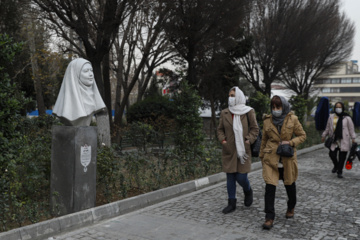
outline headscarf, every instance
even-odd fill
[[[244,164],[247,157],[248,157],[245,150],[243,134],[243,127],[240,119],[240,115],[243,115],[248,113],[252,108],[248,106],[245,105],[246,101],[246,99],[244,94],[238,87],[234,87],[231,89],[235,89],[235,105],[233,106],[229,106],[229,109],[232,114],[234,114],[233,123],[233,129],[235,137],[235,142],[237,153],[237,155],[240,160],[241,164]]]
[[[87,63],[91,64],[89,61],[82,58],[78,58],[71,61],[68,66],[66,70],[57,100],[53,109],[53,114],[60,118],[64,118],[72,125],[76,124],[76,120],[80,118],[87,117],[106,108],[106,107],[100,94],[95,81],[89,86],[84,85],[80,80],[80,76],[83,66]]]
[[[336,125],[335,132],[335,141],[343,138],[342,134],[342,130],[343,126],[342,121],[345,116],[349,116],[350,115],[344,112],[345,110],[344,104],[341,102],[337,102],[334,106],[334,111],[335,113],[338,117],[339,118]],[[342,112],[340,114],[336,113],[335,109],[337,104],[340,104],[342,109]]]
[[[282,103],[282,115],[279,117],[274,117],[276,116],[272,115],[272,120],[274,125],[278,127],[278,129],[281,129],[282,126],[285,118],[290,111],[290,105],[287,100],[283,97],[282,96],[278,96],[280,99]],[[272,111],[272,107],[271,105],[271,109]],[[277,96],[276,94],[274,97]]]

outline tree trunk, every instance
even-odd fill
[[[188,59],[188,69],[187,73],[188,73],[187,79],[190,84],[194,86],[196,86],[196,75],[194,59],[191,57],[189,58]]]
[[[103,101],[105,102],[104,91],[104,87],[102,79],[101,61],[102,60],[96,59],[90,59],[91,64],[92,64],[94,75],[95,80],[99,91],[101,96],[102,96]]]
[[[105,54],[102,64],[103,68],[102,67],[104,87],[105,97],[104,101],[106,106],[108,110],[109,120],[109,124],[112,129],[112,112],[111,93],[110,72],[110,62],[109,53]]]
[[[115,132],[118,132],[120,127],[121,127],[122,123],[121,124],[122,119],[122,115],[123,115],[120,109],[122,96],[121,91],[123,80],[123,57],[121,52],[119,55],[121,54],[121,57],[118,57],[118,63],[117,78],[115,103],[115,107],[114,124]],[[118,133],[116,133],[116,139],[119,139]]]
[[[142,89],[145,84],[145,72],[144,67],[141,72],[141,78],[139,78],[138,83],[138,90],[137,99],[136,101],[138,102],[142,100],[142,94],[140,94],[142,91]]]
[[[269,84],[270,83],[265,83],[265,91],[264,91],[266,95],[269,95],[267,96],[271,97],[271,83]]]
[[[140,100],[142,99],[144,95],[148,85],[152,76],[152,72],[154,68],[152,67],[151,66],[148,70],[148,72],[145,79],[143,84],[138,93],[138,101],[140,98]]]
[[[212,97],[210,101],[211,107],[211,128],[210,135],[211,133],[210,137],[211,139],[212,131],[214,131],[215,135],[216,138],[216,116],[215,107],[214,100]]]
[[[45,115],[46,111],[43,97],[42,92],[42,88],[41,81],[38,76],[39,70],[36,54],[36,47],[35,42],[34,31],[32,31],[33,27],[31,22],[28,27],[28,32],[27,30],[29,42],[30,54],[32,70],[34,85],[36,94],[37,108],[38,108],[39,116],[44,115]]]

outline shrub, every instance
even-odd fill
[[[136,103],[131,106],[128,111],[127,115],[127,119],[128,123],[137,122],[156,122],[158,118],[164,116],[168,118],[173,118],[173,103],[167,96],[152,95],[142,101]]]
[[[262,128],[263,125],[263,114],[267,114],[270,113],[270,100],[268,96],[264,95],[260,92],[256,92],[255,96],[249,98],[249,106],[250,106],[255,109],[256,117],[257,121]]]
[[[304,125],[305,123],[305,117],[307,105],[307,100],[306,100],[301,96],[292,96],[289,101],[289,102],[291,105],[292,110],[294,111],[300,122]]]
[[[194,163],[200,159],[203,159],[204,150],[203,139],[204,141],[203,124],[199,111],[201,104],[201,99],[196,90],[195,90],[185,81],[183,81],[180,86],[180,92],[176,93],[174,98],[175,108],[174,112],[175,114],[174,119],[175,117],[176,128],[174,140],[176,155],[185,167],[185,175],[194,175]]]

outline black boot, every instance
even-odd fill
[[[245,198],[244,199],[244,205],[247,207],[251,206],[253,202],[253,192],[251,188],[250,189],[249,191],[244,191]]]
[[[223,209],[222,212],[225,214],[232,212],[236,209],[236,201],[238,200],[234,199],[228,199],[228,206]]]

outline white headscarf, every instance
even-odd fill
[[[229,109],[232,114],[234,114],[233,123],[233,127],[235,138],[235,142],[237,153],[237,155],[240,160],[241,164],[244,164],[248,156],[246,153],[244,144],[243,131],[243,127],[240,119],[240,115],[243,115],[249,112],[252,108],[248,106],[245,105],[246,101],[246,99],[244,94],[238,87],[234,87],[231,89],[235,89],[235,105],[233,106],[229,106]]]
[[[100,94],[95,81],[91,84],[93,85],[87,86],[80,81],[80,74],[83,67],[86,63],[92,64],[89,61],[82,58],[77,58],[70,62],[66,70],[57,100],[53,109],[53,114],[60,118],[67,120],[66,123],[68,123],[72,126],[78,126],[89,125],[78,119],[83,118],[92,117],[93,114],[102,110],[106,108],[106,107]]]

